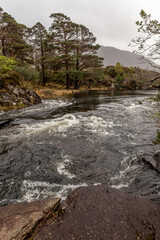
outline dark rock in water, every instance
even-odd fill
[[[157,170],[156,167],[156,162],[152,156],[143,156],[142,159],[142,161],[146,163],[156,170]]]
[[[141,158],[143,162],[144,162],[151,166],[151,167],[159,172],[160,172],[160,152],[156,154],[152,157],[153,156],[144,156]]]
[[[0,106],[10,106],[29,105],[40,103],[41,101],[40,97],[32,90],[24,89],[26,88],[21,88],[18,86],[16,86],[8,85],[6,88],[0,91]]]
[[[159,152],[155,154],[154,157],[154,158],[156,162],[156,168],[160,173],[160,152]]]
[[[48,199],[44,200],[30,203],[23,202],[25,203],[19,203],[0,208],[0,239],[3,240],[21,240],[26,239],[26,238],[34,229],[38,223],[40,224],[44,219],[48,217],[48,214],[54,210],[59,206],[60,200],[61,199]]]
[[[11,120],[12,119],[6,119],[4,120],[0,120],[0,128],[4,126],[9,124]]]
[[[144,240],[151,239],[156,240],[160,239],[160,205],[149,200],[140,198],[139,199],[130,197],[119,190],[109,188],[105,186],[94,186],[90,187],[85,187],[77,189],[69,195],[66,201],[67,207],[66,205],[65,214],[56,221],[51,221],[45,224],[36,235],[35,234],[33,240],[72,240],[70,239],[79,240],[101,240],[134,240],[139,239]]]

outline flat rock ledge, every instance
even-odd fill
[[[60,200],[60,199],[51,200],[46,200],[30,203],[20,203],[0,208],[0,239],[7,240],[65,240],[160,240],[160,204],[153,202],[153,201],[141,198],[135,198],[131,197],[119,190],[110,188],[104,185],[98,186],[81,187],[72,192],[67,198],[65,202],[65,212],[60,208],[56,210]],[[45,216],[52,210],[55,210],[51,215],[50,219]],[[46,219],[41,225],[44,214]],[[57,211],[62,212],[55,217]],[[35,226],[39,226],[38,231]]]
[[[59,240],[130,240],[160,240],[160,205],[147,199],[137,198],[131,197],[119,190],[110,188],[105,186],[91,186],[77,189],[69,195],[66,201],[67,206],[66,207],[64,217],[51,223],[46,223],[36,236],[35,235],[34,240],[52,240],[50,239]]]
[[[48,199],[40,201],[38,201],[30,203],[25,202],[21,203],[18,203],[0,208],[0,239],[3,240],[23,240],[27,238],[35,228],[35,227],[43,221],[48,217],[49,213],[57,209],[58,205],[59,207],[60,199],[58,198],[56,199]]]

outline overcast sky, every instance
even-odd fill
[[[131,51],[134,50],[130,47],[127,47],[132,38],[137,37],[137,27],[135,22],[140,19],[139,13],[142,9],[148,13],[150,13],[154,19],[160,21],[160,17],[159,13],[160,9],[160,0],[0,0],[0,5],[4,10],[12,15],[17,21],[26,25],[29,27],[33,26],[36,22],[40,21],[44,25],[49,28],[51,21],[49,17],[50,13],[60,12],[70,17],[72,21],[82,24],[89,28],[91,32],[95,35],[99,44],[106,46],[111,46],[122,49]]]

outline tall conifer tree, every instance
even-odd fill
[[[22,61],[26,61],[32,49],[31,46],[29,46],[25,40],[25,34],[27,29],[25,25],[17,23],[15,19],[12,16],[0,9],[0,39],[1,43],[2,55],[9,57],[14,57],[18,60],[24,62]]]
[[[73,40],[75,32],[73,26],[75,25],[71,22],[70,18],[61,13],[55,13],[50,16],[53,20],[53,22],[50,28],[50,33],[53,37],[54,38],[54,42],[58,57],[59,57],[59,61],[60,61],[65,70],[66,82],[66,88],[69,89],[70,87],[69,71],[71,70],[71,66],[73,65],[73,53],[72,55],[73,49]]]
[[[45,76],[45,65],[44,61],[45,55],[45,42],[47,34],[47,31],[43,25],[39,22],[32,27],[31,32],[32,32],[31,36],[32,40],[31,41],[33,44],[33,55],[34,63],[38,70],[41,71],[42,81],[42,85],[45,85],[46,81]]]
[[[74,27],[75,33],[74,46],[75,66],[76,70],[75,79],[75,89],[78,89],[79,87],[79,78],[80,72],[88,69],[93,70],[93,68],[97,68],[101,66],[101,63],[102,59],[97,56],[97,50],[98,50],[100,46],[97,44],[96,43],[96,39],[93,35],[89,30],[88,28],[82,25],[75,24]]]

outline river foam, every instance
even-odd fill
[[[60,100],[43,100],[41,104],[35,105],[31,107],[23,109],[22,111],[21,109],[21,114],[23,113],[24,115],[29,114],[35,113],[34,114],[41,112],[44,112],[49,110],[53,110],[61,107],[68,106],[72,104],[72,102],[67,102]]]
[[[21,189],[22,197],[20,201],[25,201],[29,202],[40,199],[41,198],[50,197],[55,198],[60,197],[63,201],[67,197],[68,193],[79,187],[86,186],[88,185],[86,183],[82,183],[75,185],[71,184],[65,185],[53,183],[44,182],[38,181],[25,180],[22,182]]]
[[[62,154],[62,160],[56,164],[57,166],[57,170],[60,175],[65,176],[70,179],[72,179],[76,177],[75,174],[71,174],[66,168],[68,166],[73,164],[69,156],[67,155],[63,156]]]
[[[131,159],[127,156],[128,157],[124,157],[123,161],[121,162],[121,166],[123,169],[119,171],[119,173],[115,175],[116,176],[110,178],[110,186],[114,188],[120,189],[121,188],[125,188],[129,187],[129,185],[133,182],[140,171],[140,169],[138,165],[131,165],[133,164],[131,163],[136,161],[136,157],[134,157],[130,160],[128,159]]]
[[[66,133],[71,128],[72,128],[76,127],[78,131],[78,129],[82,128],[86,130],[95,134],[102,135],[108,135],[113,125],[113,121],[106,121],[102,118],[101,117],[93,116],[84,117],[80,115],[76,116],[73,114],[67,114],[63,116],[62,117],[49,120],[42,120],[38,122],[31,124],[23,124],[19,125],[16,129],[16,132],[11,132],[10,139],[14,140],[20,137],[29,137],[33,136],[37,134],[40,134],[44,132],[49,134]]]

